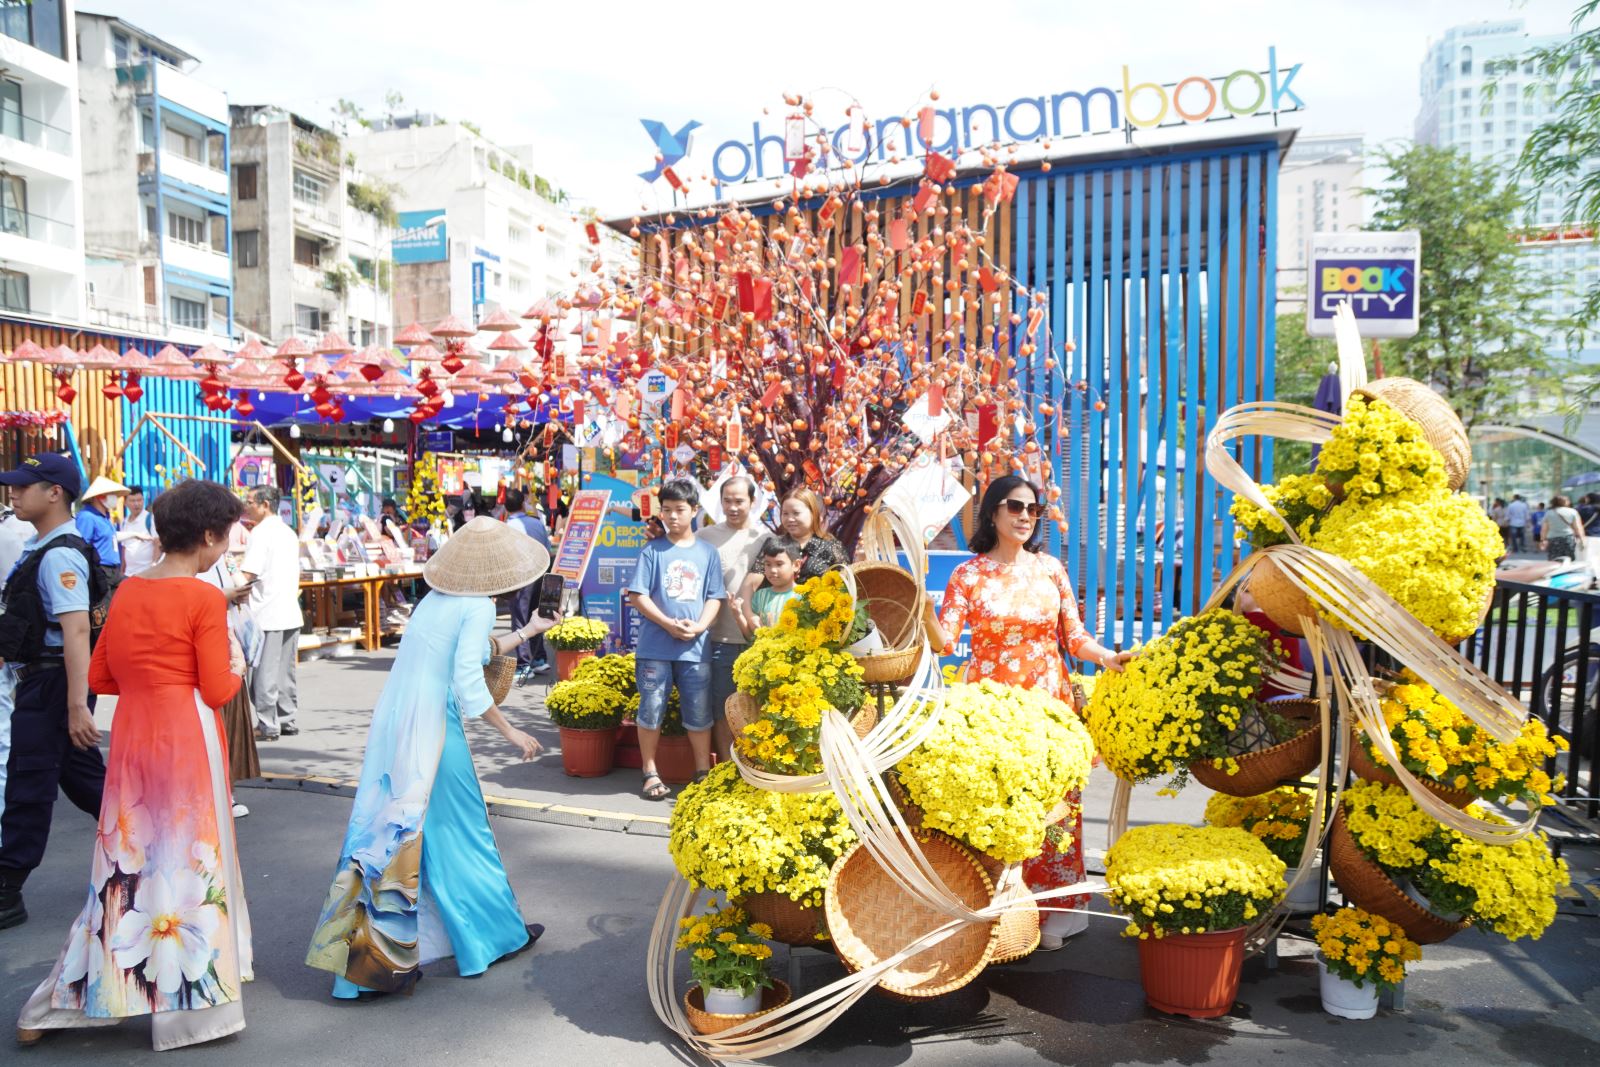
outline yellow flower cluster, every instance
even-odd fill
[[[1259,839],[1290,868],[1299,867],[1302,858],[1306,832],[1312,811],[1312,795],[1307,791],[1286,786],[1246,799],[1216,793],[1208,800],[1204,814],[1207,825],[1219,827],[1235,827],[1246,830]]]
[[[1553,779],[1544,769],[1545,762],[1569,747],[1565,737],[1551,737],[1543,723],[1535,719],[1525,722],[1516,740],[1504,745],[1470,722],[1465,713],[1408,670],[1381,703],[1390,736],[1403,765],[1414,774],[1494,803],[1511,797],[1532,806],[1554,804],[1553,790],[1558,792],[1565,784],[1561,775]],[[1362,742],[1368,754],[1380,767],[1388,762],[1363,733]]]
[[[1384,590],[1427,627],[1446,639],[1457,640],[1473,634],[1494,586],[1496,562],[1505,549],[1497,528],[1477,503],[1462,494],[1439,491],[1417,491],[1375,499],[1350,498],[1331,509],[1305,543],[1343,558]]]
[[[1421,960],[1421,948],[1406,937],[1406,930],[1395,924],[1356,907],[1345,907],[1329,915],[1320,914],[1312,917],[1312,929],[1328,970],[1360,987],[1370,980],[1380,989],[1393,988],[1404,980],[1406,963]]]
[[[972,684],[957,684],[947,688],[943,712],[936,727],[918,748],[895,768],[908,797],[923,811],[924,825],[947,833],[1002,862],[1016,862],[1038,855],[1043,848],[1048,814],[1068,792],[1086,784],[1093,755],[1093,743],[1079,719],[1065,703],[1032,691],[987,680]]]
[[[1159,824],[1133,828],[1124,833],[1106,855],[1107,895],[1114,907],[1131,917],[1123,935],[1145,938],[1233,929],[1252,921],[1277,901],[1285,891],[1285,864],[1254,836],[1242,829]]]
[[[747,996],[757,988],[772,985],[766,970],[773,951],[764,939],[772,937],[772,929],[763,923],[749,923],[746,913],[736,905],[718,911],[710,911],[703,915],[686,917],[680,920],[681,933],[676,942],[677,949],[690,952],[691,977],[706,988],[733,989]]]
[[[1341,487],[1346,499],[1367,498],[1419,490],[1437,494],[1449,490],[1441,454],[1427,441],[1421,426],[1381,399],[1369,400],[1358,394],[1350,397],[1338,425],[1318,456],[1316,473],[1331,486]]]
[[[1124,781],[1141,782],[1186,767],[1194,759],[1226,760],[1226,741],[1254,700],[1264,677],[1271,672],[1279,654],[1271,637],[1238,614],[1219,607],[1176,623],[1167,633],[1144,648],[1123,672],[1111,672],[1099,681],[1086,710],[1086,724],[1107,766]]]
[[[672,813],[669,831],[669,850],[679,874],[697,886],[738,898],[769,891],[780,893],[807,906],[820,906],[832,863],[857,840],[832,793],[794,794],[763,790],[745,783],[733,762],[719,763],[702,782],[685,787]]]
[[[573,678],[553,685],[546,695],[545,704],[552,720],[556,725],[570,729],[613,729],[620,724],[627,701],[621,693],[600,682]]]
[[[1487,844],[1440,825],[1420,810],[1402,787],[1357,781],[1343,795],[1346,821],[1360,848],[1394,878],[1408,880],[1439,915],[1457,915],[1510,940],[1526,937],[1539,938],[1555,917],[1557,892],[1571,883],[1567,865],[1550,854],[1546,836],[1538,832],[1507,845]],[[1474,806],[1470,813],[1485,822],[1505,823],[1493,813]]]
[[[565,651],[598,649],[610,632],[608,624],[600,620],[590,619],[580,616],[574,616],[559,623],[545,633],[546,640],[556,649]]]
[[[412,522],[425,522],[428,526],[442,525],[448,516],[446,506],[438,481],[437,458],[430,452],[418,456],[413,465],[411,483],[408,491],[407,514]]]
[[[850,596],[842,589],[824,583],[811,590],[809,597],[822,597],[829,613],[813,627],[801,627],[788,609],[777,626],[759,631],[753,644],[736,659],[733,670],[736,687],[763,704],[761,717],[746,727],[735,740],[740,755],[771,773],[811,774],[822,769],[819,744],[822,717],[831,708],[848,715],[863,701],[862,669],[854,657],[841,651],[825,638],[842,626],[847,633],[852,615]],[[804,585],[810,587],[824,579],[814,579]]]
[[[843,645],[855,622],[855,605],[838,570],[829,570],[823,574],[799,584],[796,588],[797,596],[789,602],[781,613],[775,628],[781,632],[814,631],[823,645],[837,648]]]
[[[1314,473],[1287,475],[1274,484],[1263,485],[1262,492],[1284,518],[1283,520],[1241,496],[1235,498],[1230,510],[1241,533],[1247,537],[1254,548],[1262,548],[1290,542],[1284,526],[1285,521],[1299,533],[1303,524],[1333,504],[1334,495],[1320,476]]]
[[[629,652],[595,657],[583,661],[572,671],[571,680],[592,681],[617,691],[626,698],[637,697],[634,653]]]

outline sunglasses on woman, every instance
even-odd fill
[[[1013,499],[1007,499],[1002,502],[1008,514],[1012,516],[1020,516],[1025,512],[1032,518],[1037,520],[1045,514],[1045,507],[1037,502],[1029,503]]]

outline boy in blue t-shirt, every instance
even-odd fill
[[[674,683],[679,691],[682,718],[693,750],[697,782],[709,771],[713,714],[708,702],[710,667],[706,634],[726,593],[717,549],[697,538],[691,524],[698,509],[699,489],[691,480],[675,479],[666,483],[659,492],[660,516],[665,535],[650,541],[642,550],[628,591],[630,604],[641,617],[636,655],[636,685],[641,699],[636,717],[644,778],[642,794],[646,799],[664,799],[670,794],[656,770],[655,757],[662,719]]]

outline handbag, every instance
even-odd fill
[[[265,642],[265,635],[249,610],[241,605],[235,605],[229,608],[229,628],[239,642],[247,666],[252,669],[259,665]]]

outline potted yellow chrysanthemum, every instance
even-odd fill
[[[556,666],[558,681],[564,681],[570,679],[576,667],[583,661],[594,657],[609,634],[609,626],[602,621],[576,616],[565,620],[545,632],[545,639],[556,652]]]
[[[765,940],[773,935],[770,927],[758,922],[750,922],[746,913],[736,905],[681,920],[677,949],[690,953],[690,971],[695,984],[687,991],[685,1002],[690,1021],[699,1033],[713,1033],[732,1027],[754,1015],[772,1011],[790,999],[787,985],[768,976],[768,964],[773,952]]]
[[[614,759],[618,728],[627,702],[621,693],[598,680],[586,678],[561,681],[552,686],[546,696],[546,708],[560,732],[563,768],[570,777],[598,777],[610,773]]]
[[[1311,922],[1319,949],[1317,958],[1322,1006],[1330,1014],[1347,1019],[1370,1019],[1376,1014],[1380,990],[1397,987],[1404,979],[1406,963],[1421,960],[1421,948],[1406,936],[1405,930],[1397,924],[1356,907],[1346,907],[1330,915],[1315,915]]]

